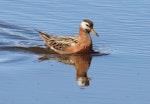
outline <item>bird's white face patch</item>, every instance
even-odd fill
[[[85,22],[81,22],[81,26],[82,28],[90,30],[90,26],[89,23]]]

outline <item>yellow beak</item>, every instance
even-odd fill
[[[97,32],[93,29],[91,29],[91,32],[97,36],[99,36]]]

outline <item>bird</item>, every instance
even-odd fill
[[[89,53],[93,51],[92,42],[91,35],[90,37],[90,32],[91,32],[97,36],[99,36],[97,32],[94,29],[94,24],[91,20],[87,19],[84,19],[80,24],[79,28],[79,32],[78,35],[74,36],[61,36],[49,34],[38,30],[36,30],[42,39],[46,44],[51,51],[52,49],[55,53],[60,54],[82,54]]]

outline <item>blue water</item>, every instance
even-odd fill
[[[60,0],[62,1],[54,0],[12,0],[0,0],[0,15],[0,104],[51,104],[49,103],[58,104],[114,104],[150,104],[150,27],[150,0],[129,0],[123,1],[101,0],[87,1],[89,0],[70,1]],[[91,19],[94,23],[95,30],[99,33],[100,37],[97,37],[91,34],[93,41],[94,49],[104,53],[100,55],[76,56],[58,56],[48,52],[44,43],[34,29],[39,29],[46,32],[58,35],[76,35],[78,32],[80,22],[86,18]],[[80,78],[84,79],[83,83]]]

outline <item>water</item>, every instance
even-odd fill
[[[0,0],[0,15],[0,104],[41,104],[45,103],[64,104],[84,104],[82,103],[91,104],[136,104],[149,104],[150,100],[150,75],[150,32],[150,1],[146,0],[139,0],[113,1],[109,0],[101,1],[103,0],[86,1],[88,0],[73,1],[41,0],[43,1],[35,0]],[[39,29],[46,32],[61,35],[72,35],[78,33],[79,23],[86,18],[93,20],[95,29],[101,36],[98,38],[91,34],[93,41],[94,49],[104,53],[100,55],[66,56],[61,56],[49,53],[45,45],[36,32],[35,29]]]

